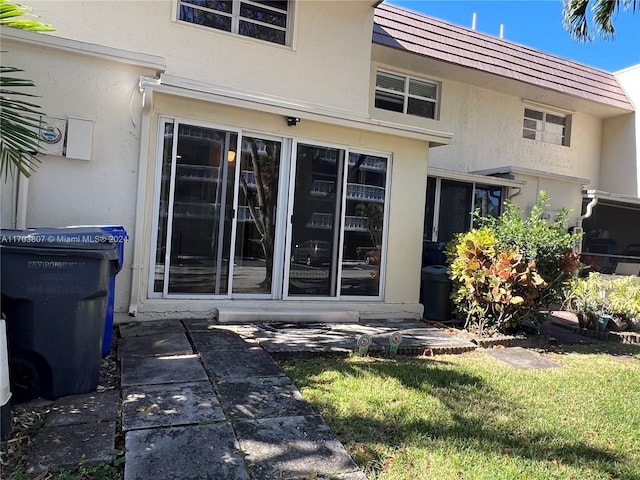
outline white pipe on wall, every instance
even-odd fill
[[[140,133],[140,146],[138,164],[138,179],[136,201],[136,207],[134,223],[132,272],[129,307],[128,314],[135,317],[137,314],[143,267],[145,214],[146,196],[146,188],[149,154],[150,114],[153,102],[153,90],[152,85],[158,85],[159,79],[141,77],[139,86],[142,93],[142,108]]]
[[[28,198],[29,178],[17,171],[16,189],[17,189],[16,195],[15,218],[15,223],[14,227],[18,229],[22,229],[26,228],[27,222]]]

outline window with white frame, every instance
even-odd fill
[[[435,119],[437,115],[437,106],[438,84],[431,82],[401,75],[382,71],[378,71],[376,75],[375,101],[374,107],[382,109],[431,119]]]
[[[561,114],[548,112],[531,108],[525,108],[524,112],[523,129],[523,138],[559,145],[569,146],[569,139],[567,134],[568,128],[568,121],[570,117]]]
[[[178,20],[219,30],[223,30],[244,36],[282,45],[288,44],[291,19],[290,0],[178,0]]]

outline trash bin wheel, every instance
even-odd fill
[[[11,357],[9,363],[10,379],[13,401],[19,403],[39,397],[41,392],[41,376],[38,368],[36,364],[33,360],[23,356]]]

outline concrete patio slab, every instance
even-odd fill
[[[116,420],[117,412],[120,401],[120,393],[116,390],[64,397],[57,400],[51,405],[51,410],[47,416],[47,425],[52,426],[75,425],[85,423],[112,422]]]
[[[250,480],[231,425],[225,422],[216,424],[128,431],[125,438],[126,450],[124,475],[126,480],[177,480],[209,478],[219,480]]]
[[[180,320],[151,320],[142,322],[138,321],[124,323],[118,326],[121,338],[125,338],[150,335],[156,335],[162,333],[175,333],[184,332],[184,327]]]
[[[222,329],[217,329],[204,332],[199,331],[189,332],[196,349],[199,353],[208,352],[213,352],[220,351],[235,350],[259,346],[254,339],[246,339],[233,332]]]
[[[289,416],[295,416],[314,415],[315,413],[288,377],[250,378],[243,380],[237,380],[220,383],[216,387],[220,401],[230,419],[249,418],[263,418]]]
[[[511,347],[509,348],[485,350],[486,353],[496,359],[515,367],[523,369],[549,369],[559,367],[559,365],[545,358],[541,355],[533,351],[520,347]]]
[[[284,375],[281,369],[265,351],[261,348],[246,348],[239,350],[229,350],[213,352],[202,352],[200,355],[205,368],[211,377],[217,381],[222,380],[226,381],[236,379],[244,379],[250,377],[268,377]]]
[[[118,342],[117,353],[118,359],[129,357],[171,356],[172,355],[185,355],[192,354],[193,350],[184,330],[182,332],[168,333],[123,338]]]
[[[253,480],[272,480],[280,478],[290,479],[315,475],[333,477],[334,475],[357,472],[358,468],[342,445],[319,416],[296,416],[269,419],[249,420],[240,420],[235,425],[236,433],[240,446],[244,452]]]
[[[343,334],[331,332],[325,333],[302,332],[290,331],[281,331],[277,332],[261,330],[254,334],[257,341],[264,349],[270,353],[285,353],[304,352],[319,353],[323,352],[332,353],[348,353],[355,350],[357,340],[357,336],[347,336]]]
[[[115,445],[115,421],[96,423],[87,423],[75,425],[51,426],[46,426],[37,433],[30,449],[28,464],[28,471],[43,471],[77,467],[80,464],[92,466],[105,462],[110,462]]]
[[[207,375],[197,355],[187,355],[183,356],[153,357],[127,357],[122,360],[121,373],[121,387],[136,385],[145,385],[171,383],[180,383],[198,381],[204,381],[208,379]]]
[[[122,431],[203,423],[204,422],[214,422],[224,420],[224,414],[212,387],[209,382],[192,382],[188,383],[177,383],[169,385],[143,385],[124,387],[122,391],[123,410],[122,423]]]

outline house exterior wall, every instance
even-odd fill
[[[281,116],[158,93],[154,97],[150,122],[152,129],[148,146],[150,165],[146,175],[145,235],[156,235],[152,230],[153,218],[153,192],[157,173],[156,158],[156,142],[158,119],[161,115],[244,129],[249,132],[255,132],[308,142],[328,143],[392,154],[392,159],[385,280],[384,302],[343,301],[340,308],[359,310],[361,316],[380,316],[415,317],[421,315],[422,307],[419,303],[420,265],[415,259],[420,258],[422,249],[422,218],[425,198],[428,143],[424,141],[406,139],[311,121],[303,121],[295,127],[288,127]],[[171,316],[175,312],[190,312],[197,315],[238,301],[221,299],[211,300],[146,299],[149,286],[147,277],[141,278],[138,312],[139,317]],[[294,299],[285,301],[264,301],[270,305],[277,304],[283,309],[295,309],[302,305],[308,307],[315,302],[307,300],[301,302]],[[147,246],[144,255],[143,271],[149,271],[151,237],[145,237],[142,243]],[[323,298],[315,303],[324,308],[335,308],[337,301]]]
[[[140,127],[141,95],[137,86],[140,75],[152,74],[150,70],[58,51],[17,44],[5,38],[3,42],[3,61],[25,70],[25,75],[36,83],[37,101],[49,116],[87,119],[93,122],[92,159],[88,161],[48,155],[42,157],[42,162],[29,181],[26,226],[35,227],[98,224],[120,224],[130,233],[134,228]],[[124,252],[125,264],[117,278],[116,311],[126,311],[131,273],[132,244],[127,241]],[[16,211],[13,201],[8,211]],[[5,224],[3,210],[3,228]]]
[[[604,120],[601,174],[601,182],[596,189],[624,195],[640,196],[640,151],[636,142],[640,137],[640,116],[636,112]],[[640,105],[640,65],[623,70],[615,75],[621,83],[636,106]]]
[[[523,117],[526,104],[520,96],[513,95],[506,91],[496,91],[427,74],[423,71],[412,72],[393,65],[387,65],[377,62],[372,66],[371,115],[375,118],[426,126],[434,130],[453,132],[451,144],[431,149],[428,166],[463,172],[482,171],[506,166],[535,170],[552,175],[586,178],[590,186],[599,185],[601,141],[603,120],[580,112],[567,113],[571,116],[570,146],[563,146],[522,138]],[[375,90],[375,73],[378,68],[438,82],[441,86],[439,116],[436,121],[378,109],[373,106]],[[567,185],[558,189],[548,185],[552,191],[547,191],[554,209],[558,210],[563,207],[573,210],[571,221],[575,221],[580,214],[581,198],[574,190],[581,191],[582,184]],[[542,178],[530,177],[519,195],[513,196],[513,201],[528,210],[533,204],[538,193],[548,183]],[[533,105],[533,109],[544,110],[552,109]]]
[[[167,67],[166,73],[216,85],[285,98],[289,100],[366,115],[368,111],[369,72],[373,13],[372,1],[322,1],[306,0],[293,2],[293,42],[290,48],[229,33],[172,20],[177,10],[177,2],[171,0],[139,1],[61,1],[37,0],[30,3],[42,20],[52,24],[57,30],[53,34],[68,38],[126,50],[162,56],[166,59]]]

